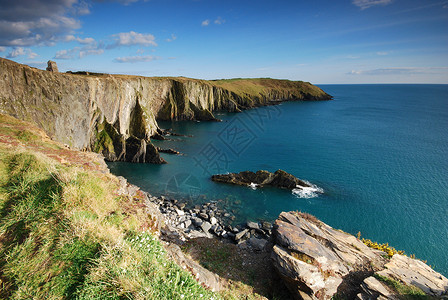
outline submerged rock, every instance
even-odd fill
[[[385,252],[372,249],[350,234],[335,229],[306,214],[294,212],[283,212],[276,221],[274,227],[274,246],[271,255],[274,266],[293,295],[299,299],[330,299],[337,294],[341,299],[378,299],[396,299],[401,297],[400,293],[387,284],[387,282],[396,282],[404,286],[418,288],[420,292],[433,297],[440,297],[448,295],[448,279],[433,270],[423,262],[402,255],[396,254],[390,259],[385,258]]]
[[[292,175],[282,170],[278,170],[274,173],[269,172],[264,170],[260,170],[255,173],[250,171],[245,171],[238,173],[234,173],[213,175],[211,179],[216,182],[228,183],[232,184],[255,187],[262,187],[268,185],[281,188],[289,189],[291,190],[302,187],[312,187],[309,183],[299,179]]]

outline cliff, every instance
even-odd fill
[[[115,75],[80,72],[76,73],[60,73],[40,70],[5,59],[0,58],[0,112],[35,123],[54,139],[77,149],[94,151],[103,154],[106,159],[112,161],[120,160],[138,162],[164,163],[158,152],[149,139],[159,131],[157,120],[216,120],[213,114],[215,110],[237,111],[287,100],[328,100],[332,97],[308,82],[266,79],[239,79],[210,81],[182,78],[152,78],[136,76]]]

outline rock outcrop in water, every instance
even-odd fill
[[[76,149],[91,150],[103,154],[107,160],[115,161],[120,160],[124,161],[164,163],[156,148],[150,142],[151,136],[156,135],[159,129],[156,120],[216,120],[212,112],[216,110],[237,111],[287,100],[327,100],[332,98],[319,88],[305,82],[266,79],[209,81],[184,78],[150,78],[137,76],[115,75],[82,72],[72,73],[61,73],[39,70],[0,57],[0,112],[34,123],[46,131],[51,137]]]
[[[275,187],[289,189],[291,190],[302,187],[312,187],[309,183],[299,179],[292,175],[282,170],[278,170],[274,173],[263,170],[256,171],[258,172],[245,171],[238,173],[233,173],[213,175],[211,179],[216,182],[226,183],[245,186],[252,186],[261,187],[269,185]]]
[[[276,269],[293,295],[297,299],[330,299],[336,295],[338,299],[400,299],[412,296],[420,299],[432,297],[448,297],[448,279],[433,270],[427,265],[421,261],[397,254],[388,259],[385,252],[369,248],[362,242],[353,236],[333,228],[309,215],[295,212],[283,212],[276,221],[274,227],[274,245],[271,256]]]

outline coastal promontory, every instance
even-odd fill
[[[165,162],[151,142],[151,137],[160,135],[162,131],[157,122],[159,120],[216,120],[213,112],[219,110],[235,112],[259,106],[270,105],[285,101],[295,101],[328,100],[332,97],[311,83],[299,81],[277,80],[267,78],[251,79],[214,80],[210,81],[180,77],[148,77],[82,72],[59,73],[54,63],[50,71],[39,70],[0,57],[0,112],[13,116],[19,119],[35,123],[54,139],[76,149],[93,151],[100,153],[109,161],[121,161],[161,163]]]

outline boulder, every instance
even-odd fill
[[[418,288],[429,296],[438,297],[448,294],[448,279],[433,270],[423,262],[404,256],[396,254],[389,260],[385,252],[369,248],[354,236],[335,229],[309,215],[296,212],[283,212],[275,222],[273,234],[274,245],[271,257],[275,268],[294,297],[298,299],[330,299],[337,294],[338,298],[349,299],[394,299],[402,297],[398,291],[387,285],[388,278],[401,284]]]
[[[247,229],[244,230],[235,234],[235,241],[237,241],[241,239],[247,234],[249,230]]]
[[[256,230],[260,229],[259,226],[259,224],[255,222],[247,222],[247,227],[250,229],[258,229]]]
[[[208,222],[203,222],[200,227],[201,227],[202,230],[206,233],[208,233],[211,228],[211,224]]]

